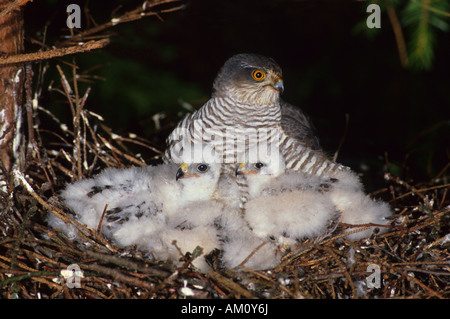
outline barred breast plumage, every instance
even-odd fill
[[[178,162],[180,153],[189,145],[200,143],[209,143],[218,154],[217,158],[222,158],[224,163],[231,163],[248,162],[252,152],[270,151],[273,147],[280,150],[286,161],[286,169],[297,170],[316,175],[332,175],[345,167],[328,159],[325,153],[321,150],[311,122],[301,110],[287,103],[280,99],[280,94],[283,90],[283,85],[281,68],[271,59],[263,56],[252,54],[239,54],[230,58],[220,70],[214,82],[212,97],[202,108],[184,118],[168,138],[165,160]]]

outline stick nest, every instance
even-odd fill
[[[131,134],[127,138],[114,133],[103,122],[101,117],[84,108],[89,91],[79,93],[73,80],[67,80],[61,68],[57,67],[61,77],[58,93],[66,97],[73,116],[73,123],[64,123],[48,110],[40,106],[27,108],[27,118],[30,126],[24,149],[25,164],[10,172],[2,171],[2,190],[0,194],[0,296],[4,298],[168,298],[437,298],[450,298],[449,219],[450,202],[447,194],[450,187],[442,178],[426,183],[411,185],[397,177],[386,174],[389,186],[373,194],[389,202],[396,213],[389,233],[354,242],[337,237],[318,242],[306,241],[286,255],[278,267],[263,271],[254,271],[243,266],[229,270],[212,270],[205,274],[197,271],[191,264],[192,258],[200,258],[201,248],[182,258],[185,262],[181,268],[166,262],[149,259],[148,254],[131,247],[124,249],[117,248],[94,229],[88,229],[79,224],[85,242],[79,246],[68,241],[62,233],[48,227],[44,221],[45,214],[55,214],[67,222],[75,222],[58,197],[58,193],[67,183],[80,178],[89,178],[105,167],[127,167],[131,165],[149,165],[144,159],[158,159],[163,147],[154,146],[147,140]],[[75,263],[83,274],[79,288],[69,288],[65,269]],[[379,271],[379,285],[367,278]],[[31,93],[27,102],[31,106]]]

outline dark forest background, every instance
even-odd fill
[[[274,58],[283,68],[285,87],[284,99],[300,107],[309,114],[318,131],[323,148],[332,156],[347,132],[337,160],[364,174],[364,180],[369,191],[381,186],[386,169],[407,180],[422,181],[433,178],[444,170],[450,159],[450,38],[444,27],[433,31],[433,54],[429,64],[404,67],[400,61],[392,25],[384,9],[381,15],[381,29],[367,29],[366,24],[368,3],[357,1],[225,1],[192,0],[184,2],[184,9],[174,12],[118,25],[110,29],[112,43],[102,50],[61,58],[68,63],[76,62],[80,72],[79,86],[92,88],[86,107],[104,117],[107,124],[119,133],[134,132],[150,140],[160,148],[164,148],[164,140],[176,123],[187,112],[186,103],[197,109],[209,98],[214,77],[225,60],[234,54],[244,52],[260,53]],[[82,9],[82,30],[107,21],[139,5],[142,1],[46,1],[29,2],[24,9],[25,19],[25,51],[31,52],[40,48],[43,42],[51,44],[65,39],[61,35],[71,35],[66,26],[66,8],[69,3],[78,3]],[[42,95],[40,104],[62,118],[70,119],[71,113],[63,96],[54,93],[50,90]],[[45,75],[46,87],[53,85],[59,75],[53,64]],[[401,20],[408,1],[393,1]],[[404,32],[407,43],[415,37],[406,27]],[[154,114],[161,114],[157,124]],[[390,164],[386,167],[386,153]]]

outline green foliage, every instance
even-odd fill
[[[410,69],[419,71],[424,70],[428,71],[432,69],[436,50],[438,45],[438,34],[441,32],[449,32],[450,28],[449,23],[450,15],[449,11],[450,7],[450,1],[446,0],[379,0],[373,1],[365,2],[363,6],[364,12],[369,4],[373,3],[379,5],[384,16],[389,16],[386,10],[394,10],[399,20],[401,28],[407,43],[401,43],[400,46],[406,46],[408,53],[408,62],[407,64]],[[369,29],[366,25],[366,19],[362,19],[353,29],[354,33],[363,33],[370,41],[386,30],[385,27],[386,23],[383,24],[381,29]],[[390,26],[394,23],[390,18]]]
[[[409,1],[402,12],[402,23],[409,31],[409,63],[410,67],[419,70],[423,69],[428,70],[432,69],[435,49],[437,44],[437,31],[448,32],[449,28],[448,20],[449,14],[448,15],[449,4],[447,0],[415,0]]]

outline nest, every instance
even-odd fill
[[[390,232],[367,239],[351,242],[339,235],[320,241],[305,241],[283,257],[279,267],[262,271],[251,270],[243,264],[232,270],[211,270],[206,273],[199,272],[190,264],[194,258],[203,258],[201,247],[187,255],[179,255],[184,262],[182,267],[148,258],[148,254],[131,247],[121,250],[106,239],[95,229],[88,229],[73,219],[58,197],[58,193],[67,183],[76,179],[90,177],[105,167],[127,167],[131,165],[148,165],[144,158],[155,160],[161,155],[162,148],[152,145],[149,141],[132,134],[126,137],[116,134],[106,126],[101,117],[89,111],[85,106],[89,90],[82,96],[71,87],[62,70],[58,67],[61,83],[57,92],[65,97],[73,115],[73,123],[64,123],[48,110],[39,105],[28,109],[27,119],[31,122],[25,154],[26,161],[22,168],[7,172],[3,169],[2,180],[5,191],[1,192],[0,233],[0,296],[4,298],[81,298],[85,299],[134,298],[162,298],[167,299],[190,298],[334,298],[450,298],[449,219],[450,202],[447,195],[450,185],[438,179],[422,184],[411,185],[397,177],[386,174],[389,186],[372,194],[389,202],[396,213],[392,221]],[[67,222],[76,223],[85,242],[77,245],[68,240],[62,233],[48,227],[44,221],[45,214],[54,214]],[[50,130],[43,126],[42,121],[54,127]]]

